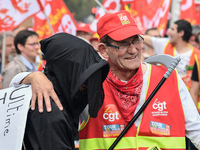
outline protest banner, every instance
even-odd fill
[[[1,119],[0,128],[0,149],[3,150],[21,150],[22,146],[25,128],[28,110],[29,110],[30,102],[32,95],[31,85],[22,85],[17,87],[12,87],[1,90],[0,91],[0,121]]]

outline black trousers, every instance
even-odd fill
[[[65,110],[61,111],[58,109],[57,105],[53,102],[51,103],[52,107],[52,112],[47,112],[45,106],[44,107],[44,112],[40,114],[37,108],[33,111],[31,110],[30,109],[28,114],[26,127],[25,131],[24,142],[26,149],[27,150],[75,150],[74,146],[73,129],[73,124],[72,120]]]

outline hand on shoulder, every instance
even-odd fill
[[[46,77],[44,73],[38,71],[30,74],[23,79],[21,83],[27,84],[31,84],[32,86],[32,94],[31,109],[34,110],[35,108],[36,99],[38,102],[38,106],[39,112],[43,113],[43,99],[44,97],[45,104],[48,112],[50,112],[52,110],[50,101],[50,97],[52,98],[57,105],[60,110],[62,111],[63,109],[62,104],[61,104],[59,99],[57,95],[54,90],[53,85],[50,80]]]

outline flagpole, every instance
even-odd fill
[[[54,35],[54,31],[51,24],[49,19],[44,9],[43,12],[45,16],[50,27],[50,29],[53,35]]]
[[[99,1],[100,0],[95,0],[95,1],[99,6],[103,8],[106,13],[110,13],[109,12]]]
[[[45,9],[42,4],[40,0],[37,0],[37,1],[39,5],[41,10],[43,10],[43,12],[45,16],[50,27],[50,29],[53,35],[54,35],[54,31],[49,19],[45,11]]]
[[[6,32],[4,32],[3,35],[3,39],[2,52],[2,60],[1,64],[2,62],[1,67],[1,72],[3,72],[5,64],[5,54],[6,40]]]

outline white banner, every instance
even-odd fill
[[[2,32],[12,30],[18,26],[24,21],[36,13],[40,11],[40,6],[38,2],[38,0],[0,0],[0,32]]]
[[[25,128],[28,110],[29,110],[30,102],[32,95],[31,85],[22,85],[22,86],[16,87],[11,87],[6,89],[0,90],[0,123],[0,150],[21,150],[22,146]]]

